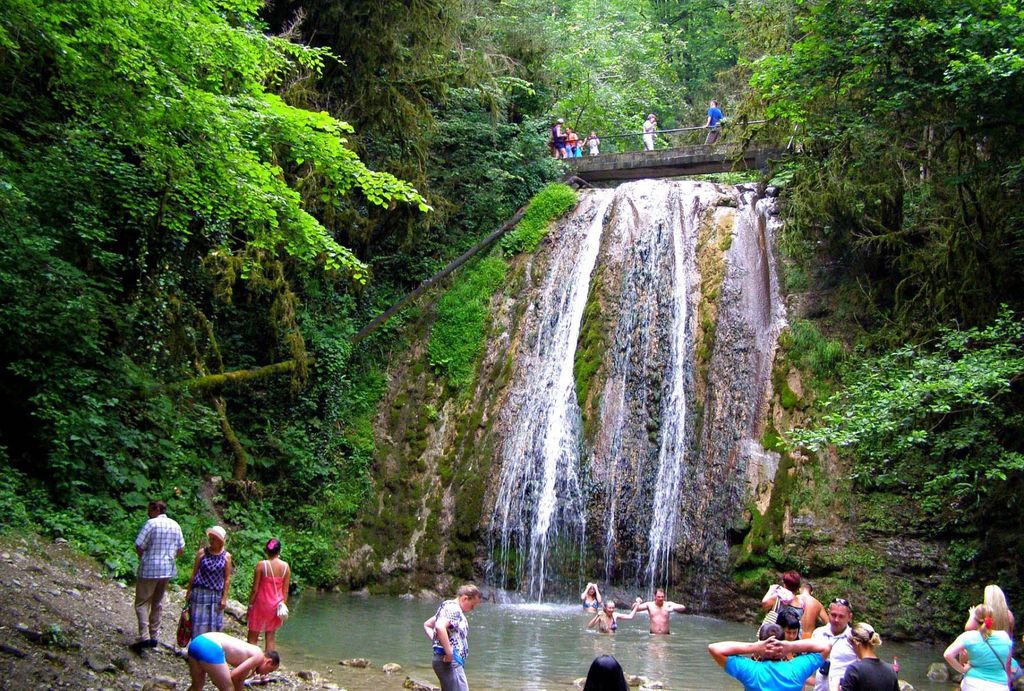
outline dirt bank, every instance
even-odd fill
[[[108,578],[96,562],[76,552],[63,541],[52,542],[34,535],[0,536],[0,689],[25,690],[69,688],[86,690],[125,689],[152,691],[189,688],[188,666],[172,644],[184,594],[178,588],[169,594],[164,610],[159,647],[136,655],[126,647],[134,638],[133,588]],[[340,689],[330,678],[335,669],[290,668],[285,658],[282,668],[257,689]],[[244,639],[245,629],[234,617],[225,616],[225,632]],[[384,675],[381,671],[364,670],[368,674]]]

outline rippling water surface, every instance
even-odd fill
[[[666,689],[702,691],[742,688],[718,669],[705,650],[711,641],[753,639],[752,626],[698,616],[672,614],[672,636],[651,636],[647,631],[647,615],[639,613],[633,621],[622,621],[616,635],[600,635],[584,630],[587,619],[578,605],[542,604],[496,604],[485,602],[470,614],[470,655],[466,670],[472,689],[510,690],[569,689],[575,679],[584,676],[595,655],[612,654],[619,660],[627,674],[640,674],[662,682]],[[437,603],[392,598],[310,593],[294,599],[293,615],[279,633],[278,640],[284,663],[289,669],[331,669],[326,678],[352,691],[387,691],[400,688],[406,676],[436,683],[430,664],[431,648],[420,624],[434,613]],[[884,659],[899,655],[902,677],[919,689],[949,689],[951,684],[932,684],[924,677],[929,663],[941,661],[941,650],[930,646],[886,643],[879,651]],[[337,666],[339,659],[367,657],[374,667],[367,670],[354,670]],[[404,671],[390,678],[380,673],[380,666],[390,661],[402,665]]]

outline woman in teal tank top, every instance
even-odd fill
[[[944,657],[951,668],[965,675],[961,685],[961,691],[1006,691],[1008,684],[1008,676],[1006,670],[1006,663],[1011,653],[1011,641],[1006,631],[994,630],[994,625],[991,608],[985,605],[978,605],[974,610],[974,618],[978,625],[976,630],[965,631],[944,651]],[[968,662],[965,666],[960,661],[960,655],[964,650],[967,654]]]

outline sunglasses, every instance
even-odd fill
[[[830,604],[838,604],[848,608],[852,610],[851,604],[848,599],[842,598],[837,597],[832,600]]]

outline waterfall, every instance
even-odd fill
[[[582,193],[576,212],[556,225],[528,269],[532,279],[525,315],[506,338],[515,364],[506,399],[501,408],[500,471],[489,520],[491,582],[540,599],[555,585],[577,585],[583,565],[602,564],[605,582],[652,587],[673,582],[696,594],[727,563],[726,527],[741,510],[748,463],[758,463],[763,414],[776,340],[785,319],[770,251],[775,224],[771,200],[759,200],[752,187],[724,187],[712,183],[645,180]],[[602,338],[603,351],[586,400],[578,402],[574,370],[581,331]]]
[[[682,475],[688,456],[686,428],[687,396],[685,380],[693,359],[688,357],[688,348],[693,346],[687,340],[688,288],[694,279],[695,267],[687,263],[683,240],[696,238],[699,216],[708,200],[698,193],[693,195],[681,218],[672,218],[672,249],[673,257],[671,281],[672,309],[669,336],[671,346],[667,366],[668,389],[660,415],[662,422],[655,490],[651,511],[652,518],[648,535],[648,553],[645,571],[649,590],[653,591],[656,581],[668,572],[668,562],[673,549],[675,530],[677,524]]]
[[[577,549],[583,544],[586,520],[584,495],[580,475],[581,447],[581,422],[573,372],[575,352],[591,277],[599,250],[604,212],[610,198],[606,193],[595,192],[585,196],[576,213],[552,232],[550,266],[535,303],[530,305],[528,349],[521,357],[514,391],[504,412],[511,430],[502,447],[503,462],[492,523],[498,527],[497,569],[500,583],[506,586],[511,575],[531,598],[543,599],[552,542],[563,537],[565,546]]]

